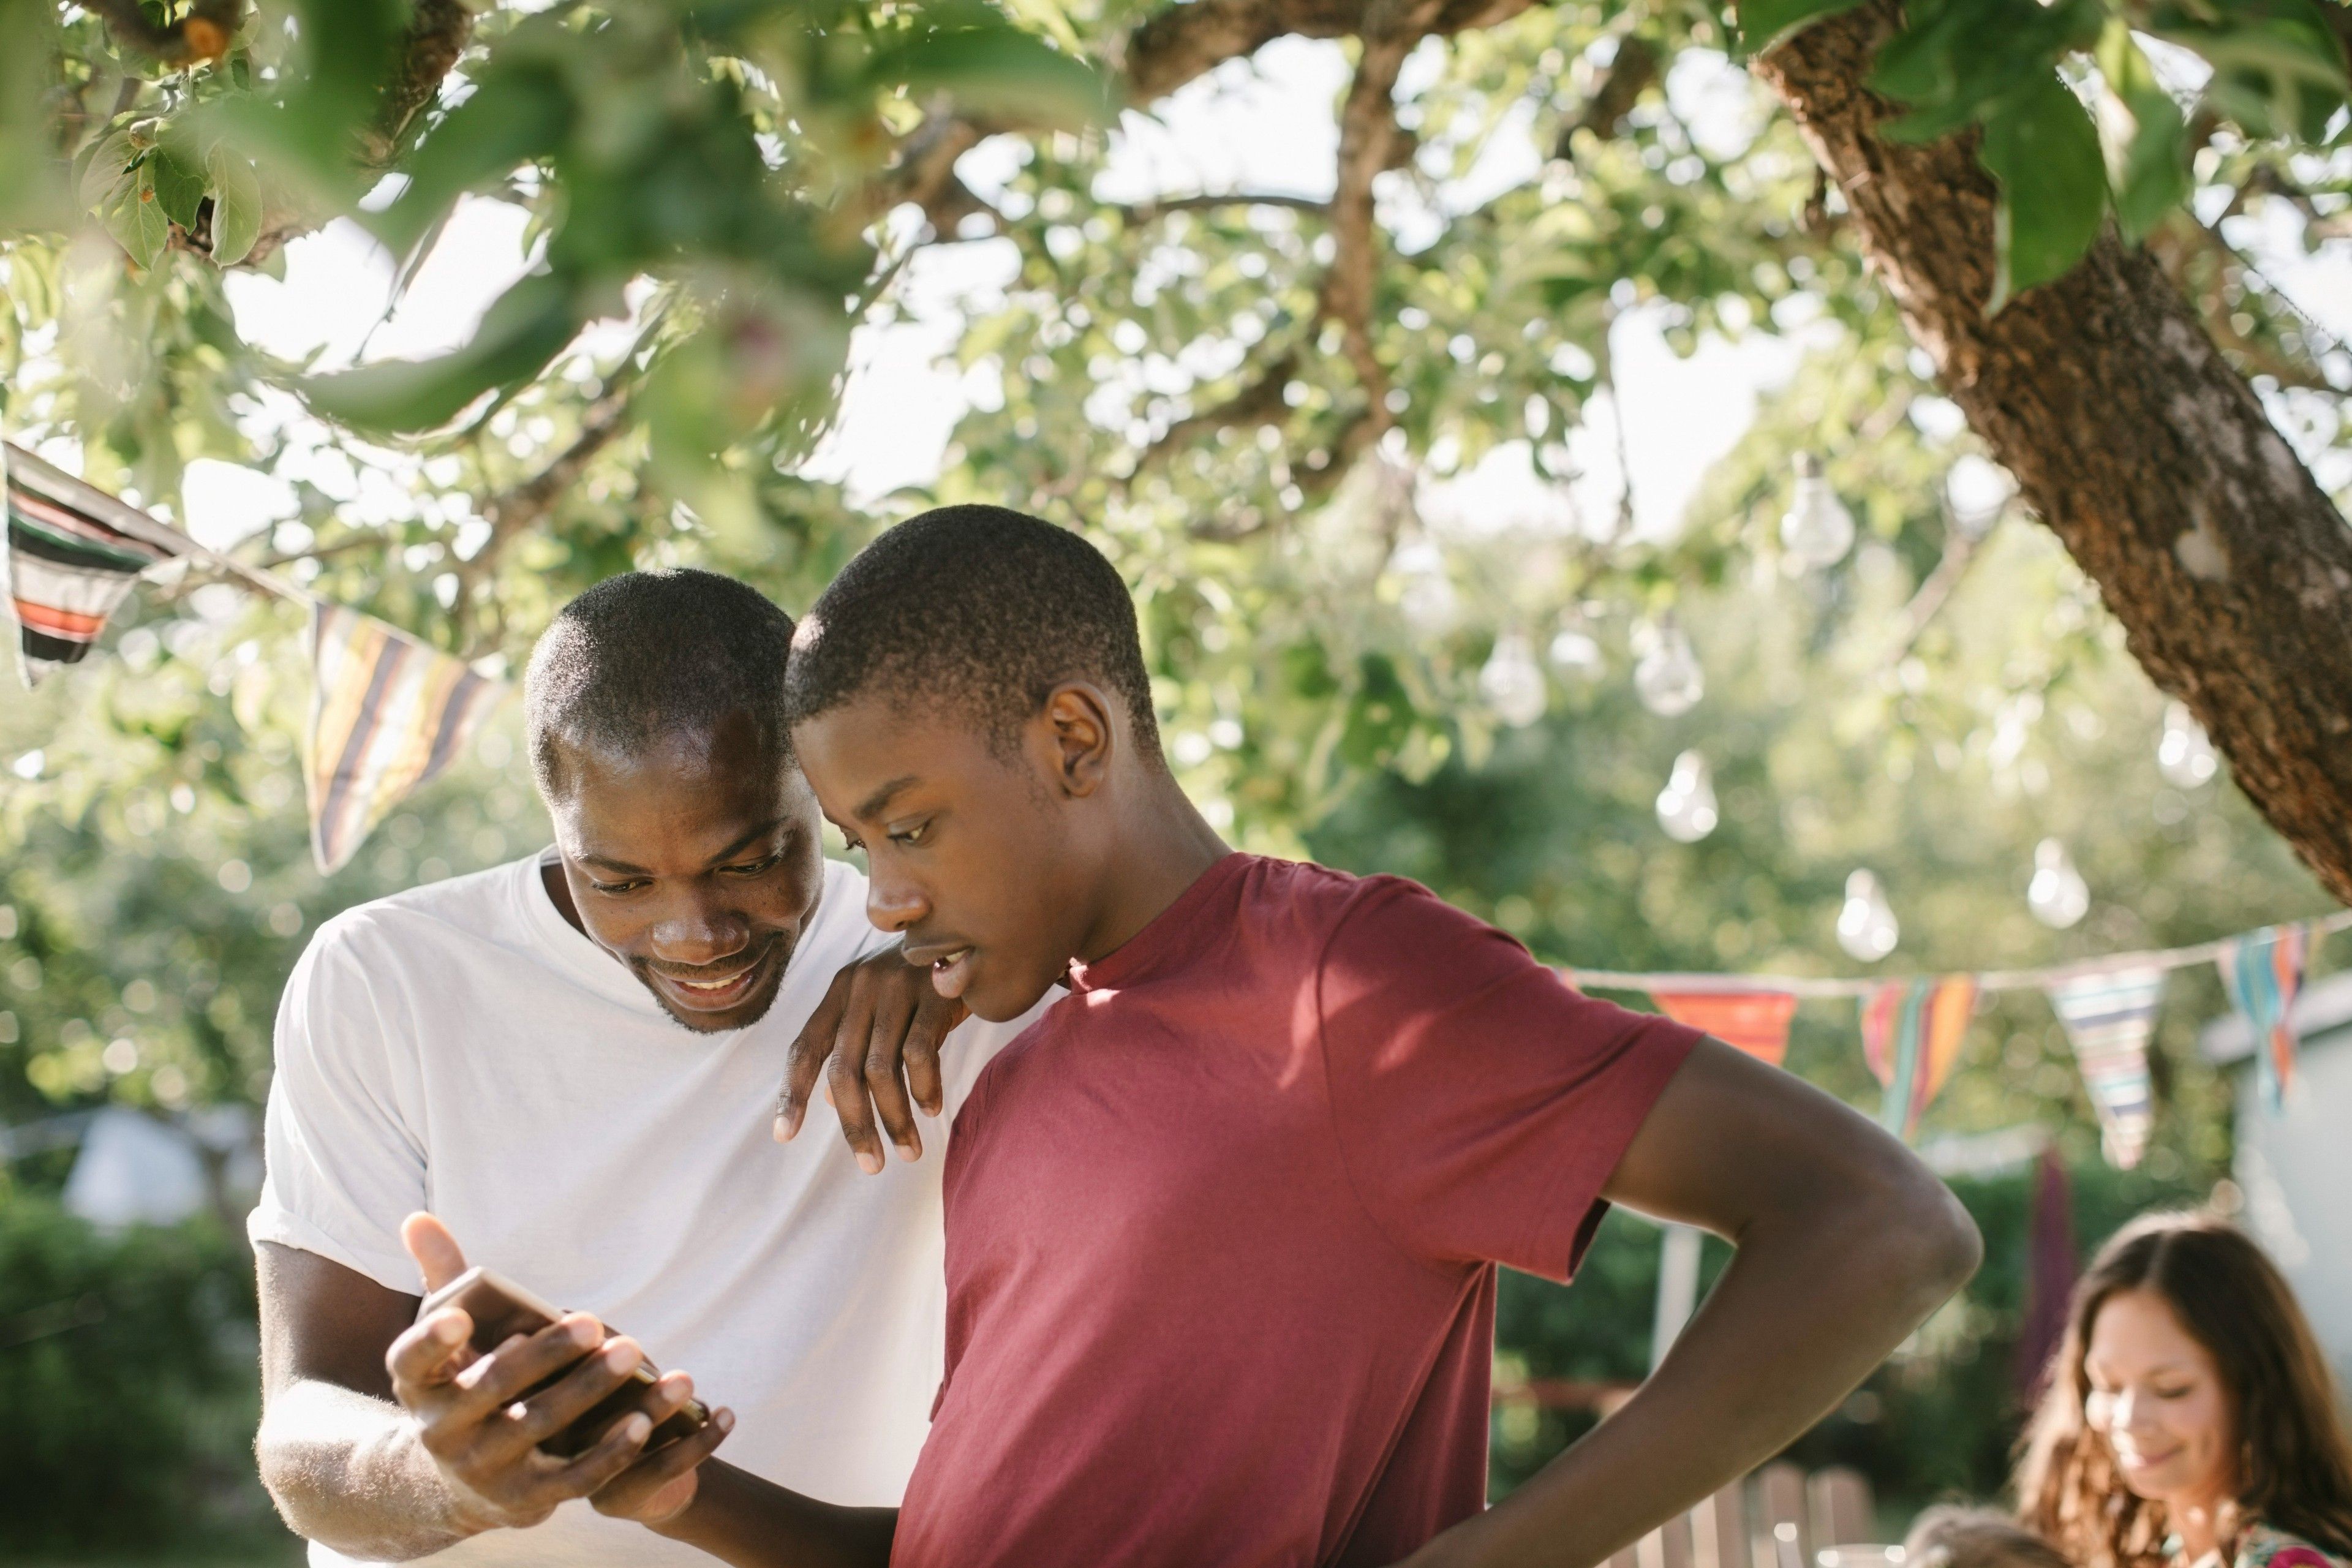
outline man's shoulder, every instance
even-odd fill
[[[410,959],[445,945],[512,942],[518,930],[516,883],[537,873],[535,856],[409,889],[348,908],[320,925],[305,955],[314,963],[332,957],[351,957],[374,967],[395,956]]]
[[[1369,922],[1413,921],[1431,918],[1467,920],[1417,881],[1389,874],[1359,875],[1310,862],[1252,856],[1244,857],[1239,902],[1245,916],[1276,921],[1305,936],[1328,940],[1344,926],[1360,930]]]

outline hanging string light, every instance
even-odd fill
[[[1801,452],[1795,458],[1796,483],[1791,504],[1780,521],[1780,540],[1790,565],[1798,572],[1819,570],[1834,564],[1851,552],[1855,537],[1855,521],[1827,481],[1817,456]]]
[[[1390,560],[1388,568],[1401,582],[1399,606],[1405,619],[1415,631],[1426,636],[1439,636],[1452,629],[1459,616],[1457,596],[1442,551],[1436,542],[1424,535],[1410,538],[1400,544]]]
[[[1605,661],[1599,642],[1580,626],[1572,626],[1559,632],[1549,643],[1549,656],[1552,664],[1564,674],[1588,679],[1598,677],[1602,671]]]
[[[2218,770],[2218,761],[2204,732],[2185,704],[2177,700],[2167,703],[2157,756],[2159,772],[2168,782],[2183,790],[2196,788],[2213,778]]]
[[[1687,637],[1670,618],[1645,632],[1646,644],[1634,670],[1634,684],[1637,696],[1645,707],[1663,717],[1675,717],[1693,708],[1704,695],[1705,675]]]
[[[1670,837],[1685,844],[1706,838],[1718,824],[1718,809],[1709,768],[1701,752],[1688,749],[1676,757],[1668,781],[1656,798],[1655,811],[1662,826]]]
[[[1875,963],[1895,950],[1899,935],[1899,924],[1877,879],[1869,869],[1858,868],[1849,875],[1836,930],[1838,941],[1845,952],[1861,962]]]
[[[1548,704],[1548,688],[1528,638],[1518,633],[1507,633],[1497,637],[1488,661],[1480,671],[1479,685],[1482,695],[1502,721],[1516,728],[1525,728],[1542,718]]]
[[[2085,916],[2090,903],[2088,887],[2060,840],[2053,837],[2042,840],[2035,849],[2035,869],[2027,894],[2030,911],[2043,924],[2056,930],[2069,929]]]
[[[2006,470],[1980,455],[1968,452],[1956,459],[1946,476],[1944,489],[1949,520],[1959,533],[1971,542],[1982,540],[1999,521],[2016,491],[2015,482]]]

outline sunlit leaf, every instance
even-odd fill
[[[152,156],[118,183],[106,199],[100,216],[109,232],[142,269],[152,269],[168,247],[171,226],[158,200],[153,178],[154,162]]]
[[[1997,224],[1996,283],[1987,310],[1997,310],[2019,292],[2063,275],[2079,260],[2096,237],[2106,212],[2105,169],[2097,135],[2080,100],[2053,74],[2008,102],[1987,121],[1979,155],[2001,185]]]
[[[2127,237],[2137,242],[2188,196],[2191,184],[2186,121],[2178,103],[2158,82],[2149,61],[2125,23],[2113,23],[2102,40],[2097,58],[2109,97],[2102,105],[2097,122],[2119,225]]]
[[[1110,115],[1110,98],[1103,77],[1084,61],[1055,49],[1036,37],[1007,27],[929,32],[877,50],[867,72],[877,83],[902,84],[919,93],[945,91],[965,110],[997,117],[1013,124],[1075,130],[1104,121]]]
[[[299,388],[315,411],[357,428],[387,433],[416,433],[445,425],[486,392],[515,386],[535,375],[571,338],[579,326],[573,289],[568,281],[545,273],[526,277],[492,304],[472,339],[460,349],[427,361],[392,360],[303,381]]]
[[[191,166],[171,147],[158,147],[149,156],[147,166],[154,187],[156,203],[169,221],[190,232],[195,228],[207,184],[203,174]]]
[[[257,237],[262,216],[262,186],[257,172],[247,159],[225,147],[215,147],[206,161],[215,197],[212,234],[212,258],[217,265],[229,266],[241,262],[250,252]]]
[[[1759,54],[1774,47],[1815,22],[1853,9],[1862,0],[1745,0],[1737,6],[1738,41],[1742,54]]]

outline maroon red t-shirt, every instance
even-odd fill
[[[946,1168],[947,1374],[896,1531],[893,1568],[1373,1568],[1394,1562],[1485,1503],[1496,1263],[1567,1278],[1604,1211],[1599,1191],[1697,1033],[1578,994],[1505,936],[1408,882],[1235,854],[1222,859],[1140,933],[1097,964],[1073,966],[1073,991],[986,1068],[955,1122]]]

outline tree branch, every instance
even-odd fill
[[[1805,29],[1754,63],[1844,193],[1866,255],[1954,400],[2033,509],[2101,590],[2135,657],[2158,687],[2185,702],[2229,761],[2233,781],[2339,900],[2352,900],[2352,531],[2222,355],[2155,258],[2105,233],[2074,270],[1987,313],[1995,275],[1997,191],[1968,132],[1922,145],[1890,142],[1879,130],[1898,110],[1865,88],[1879,46],[1901,26],[1896,0],[1875,0]]]
[[[624,384],[611,388],[583,411],[580,430],[571,444],[532,478],[492,499],[483,509],[482,519],[488,526],[488,535],[472,557],[457,565],[458,592],[455,600],[459,644],[466,642],[467,619],[478,585],[488,579],[507,544],[547,515],[565,490],[575,482],[590,460],[628,426],[634,386]]]
[[[1326,199],[1298,195],[1258,193],[1232,193],[1228,194],[1163,197],[1110,208],[1122,214],[1131,223],[1148,223],[1170,213],[1213,209],[1229,206],[1256,206],[1299,211],[1318,215],[1328,214],[1332,205]]]
[[[1225,401],[1180,418],[1139,453],[1125,482],[1129,484],[1200,435],[1216,430],[1264,423],[1281,417],[1286,407],[1284,391],[1297,371],[1299,354],[1296,346],[1286,349],[1255,377]]]
[[[1616,54],[1606,73],[1593,89],[1581,114],[1560,132],[1553,152],[1554,158],[1573,159],[1573,140],[1579,132],[1587,132],[1604,142],[1615,138],[1622,123],[1644,91],[1660,79],[1661,59],[1654,47],[1629,34],[1620,39]]]

